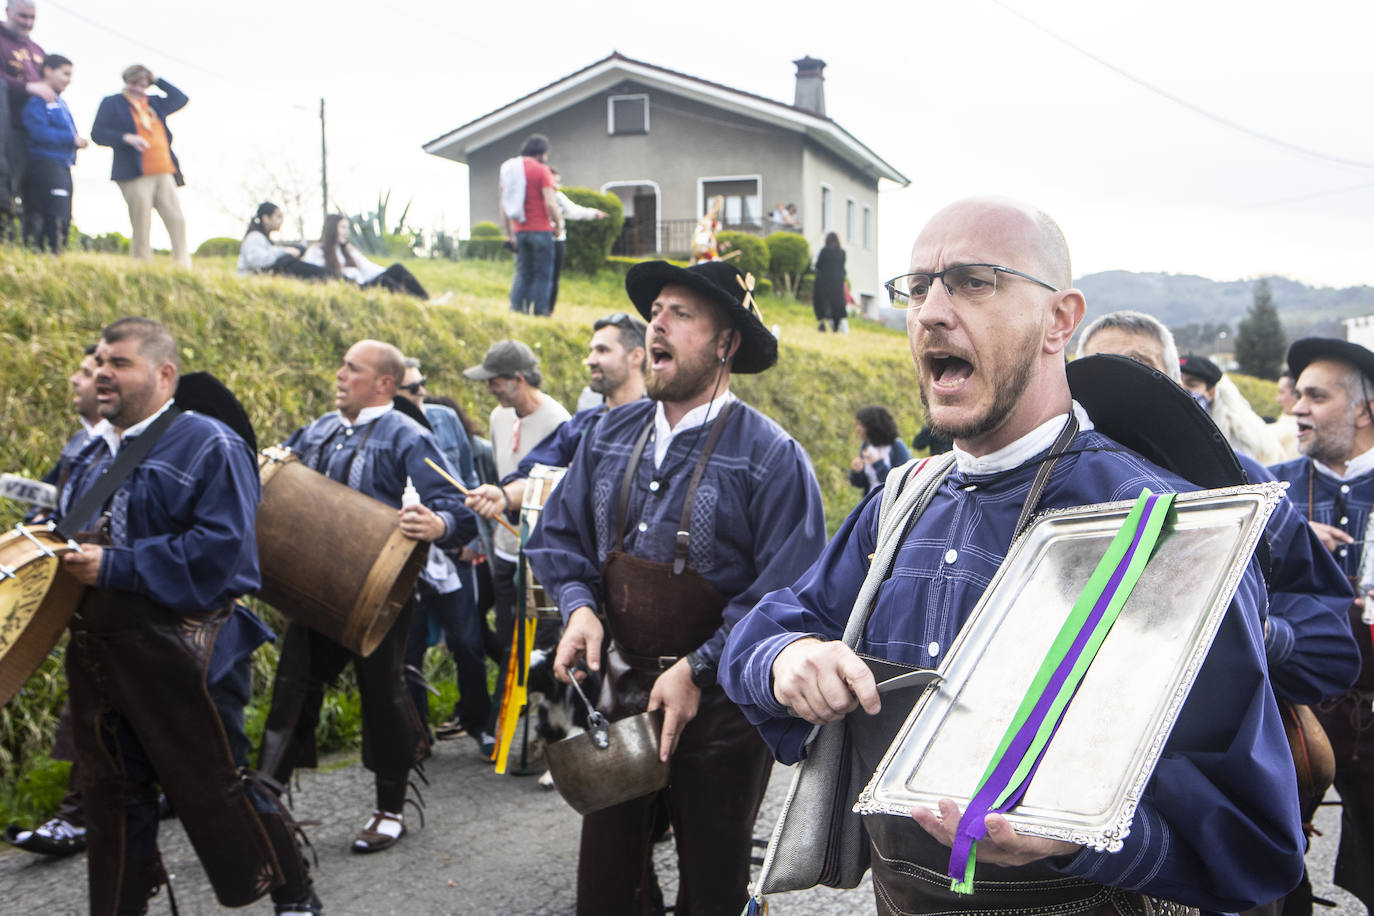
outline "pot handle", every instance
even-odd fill
[[[603,751],[609,747],[609,721],[590,702],[583,690],[577,677],[576,678],[576,667],[572,672],[571,683],[578,696],[588,711],[588,731],[595,746]]]

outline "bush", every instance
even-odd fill
[[[803,235],[787,232],[775,232],[766,237],[769,254],[769,276],[787,294],[795,294],[801,278],[810,264],[810,256],[809,245]]]
[[[216,237],[205,240],[194,252],[195,257],[212,257],[237,256],[240,244],[240,239],[224,237]]]
[[[736,250],[742,252],[739,256],[731,259],[731,263],[743,273],[752,273],[758,280],[767,276],[769,265],[769,252],[767,244],[763,239],[750,234],[733,231],[718,232],[717,238],[718,246],[721,256]]]
[[[471,239],[475,240],[480,239],[503,239],[503,234],[501,229],[497,224],[487,221],[483,221],[475,224],[472,228],[471,235]]]
[[[564,269],[593,275],[604,265],[614,243],[621,233],[624,222],[623,207],[618,197],[612,194],[604,194],[588,188],[570,187],[561,189],[573,202],[582,206],[595,208],[609,214],[605,219],[568,221],[567,226],[567,237]]]
[[[513,253],[505,247],[505,240],[499,237],[495,239],[485,238],[476,238],[460,241],[459,246],[460,258],[487,260],[513,259]]]

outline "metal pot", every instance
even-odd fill
[[[573,686],[589,713],[587,731],[549,745],[545,751],[547,763],[557,789],[564,799],[581,814],[585,815],[663,789],[668,783],[669,765],[658,758],[658,743],[662,722],[662,711],[645,712],[611,723],[593,707],[574,677]]]

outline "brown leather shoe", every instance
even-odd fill
[[[384,850],[394,845],[405,832],[403,816],[399,814],[375,810],[365,827],[358,833],[351,848],[354,853],[369,853]],[[394,830],[399,826],[399,832],[394,835],[389,830]]]

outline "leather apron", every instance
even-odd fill
[[[672,563],[655,562],[630,555],[624,549],[624,535],[634,481],[654,423],[652,417],[638,436],[622,478],[616,517],[616,542],[603,563],[606,623],[611,635],[603,669],[605,676],[599,707],[613,720],[643,712],[647,707],[649,693],[658,675],[708,640],[721,625],[728,600],[687,562],[694,498],[708,460],[718,443],[736,402],[730,401],[713,422],[690,479],[683,504]]]

